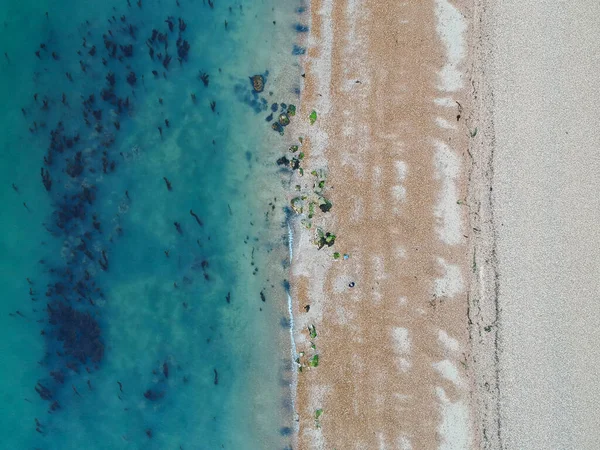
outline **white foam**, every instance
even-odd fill
[[[438,450],[468,450],[470,447],[470,431],[468,413],[467,407],[462,400],[451,402],[442,387],[437,387],[436,392],[440,401],[441,421],[438,430],[441,440]]]
[[[460,205],[457,204],[458,198],[458,191],[456,183],[460,170],[460,161],[449,146],[441,141],[435,139],[434,144],[436,151],[435,155],[436,179],[441,180],[441,191],[438,203],[435,209],[435,214],[440,223],[438,227],[438,233],[443,242],[450,245],[455,245],[459,243],[462,237],[461,228],[461,216]]]
[[[461,292],[463,288],[463,280],[460,267],[448,263],[442,258],[438,258],[437,261],[441,267],[444,274],[441,278],[437,278],[434,282],[434,294],[436,298],[446,297],[447,298],[452,298]]]
[[[465,53],[464,34],[467,28],[466,22],[459,10],[454,7],[448,0],[436,0],[436,13],[438,21],[436,29],[446,48],[447,61],[440,73],[440,80],[439,89],[449,92],[458,91],[463,85],[463,74],[459,69],[459,65],[463,58]]]
[[[292,410],[295,411],[295,405],[297,386],[297,381],[296,359],[297,359],[296,344],[294,336],[294,326],[293,303],[291,296],[288,291],[287,295],[290,339],[291,347],[291,354],[292,380],[290,384],[291,390],[291,402]],[[288,242],[290,263],[291,265],[293,254],[293,232],[289,220],[287,224],[288,232]]]

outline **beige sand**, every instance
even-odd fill
[[[600,296],[600,127],[600,89],[597,81],[600,70],[600,4],[596,1],[560,2],[536,0],[506,0],[502,2],[482,2],[488,9],[484,16],[483,72],[488,83],[483,95],[493,94],[493,99],[479,117],[487,122],[487,139],[493,152],[493,208],[495,228],[488,237],[497,237],[497,282],[485,284],[483,299],[497,288],[499,319],[490,334],[497,334],[499,346],[500,431],[488,448],[524,449],[600,449],[600,387],[598,380],[600,361],[600,330],[597,319]]]
[[[315,215],[310,232],[296,222],[292,276],[297,349],[312,354],[306,326],[315,324],[319,336],[314,340],[321,365],[299,374],[296,407],[299,420],[298,449],[460,449],[479,446],[480,439],[473,411],[477,399],[470,396],[477,381],[473,376],[471,363],[468,288],[472,259],[469,243],[469,211],[466,185],[471,162],[468,154],[469,138],[469,56],[466,45],[472,13],[463,3],[443,0],[362,2],[358,0],[312,0],[311,31],[307,39],[306,78],[300,115],[305,120],[312,108],[320,114],[316,126],[302,126],[296,131],[305,137],[305,176],[297,180],[306,189],[315,181],[308,173],[313,169],[327,169],[326,195],[335,204],[331,213]],[[312,241],[317,226],[338,235],[334,249],[317,250]],[[348,261],[333,261],[332,250],[350,254]],[[324,409],[318,429],[314,419],[315,409]],[[307,314],[302,308],[308,304],[312,307]]]

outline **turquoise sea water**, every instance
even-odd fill
[[[305,18],[300,0],[229,1],[171,0],[80,2],[72,0],[1,1],[0,88],[2,134],[0,138],[1,257],[0,349],[1,449],[289,449],[294,431],[290,386],[292,379],[285,283],[287,258],[284,194],[286,180],[273,163],[291,137],[274,133],[266,120],[273,103],[297,103],[300,89],[297,38]],[[255,94],[248,76],[263,73],[267,80],[264,92]],[[166,52],[173,57],[166,69],[161,62]],[[209,75],[208,87],[198,77],[201,70]],[[52,180],[47,191],[42,177]],[[186,58],[184,39],[190,47]]]

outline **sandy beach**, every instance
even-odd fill
[[[598,195],[600,188],[600,132],[597,124],[600,113],[600,91],[596,82],[600,67],[600,4],[590,1],[558,3],[546,1],[505,1],[491,9],[489,82],[494,95],[492,118],[495,137],[493,191],[494,224],[497,246],[499,354],[500,444],[505,449],[600,449],[599,385],[600,337],[596,312],[600,296],[600,201]]]
[[[332,212],[316,214],[309,231],[295,221],[291,275],[297,351],[319,355],[319,367],[304,368],[298,377],[296,406],[299,422],[298,449],[468,448],[477,444],[474,421],[470,357],[467,283],[470,266],[467,198],[469,129],[469,93],[468,10],[459,2],[438,1],[401,3],[316,0],[311,2],[311,31],[306,43],[305,74],[301,116],[317,110],[317,124],[297,130],[304,138],[305,168],[326,171],[325,196],[333,202]],[[316,226],[337,235],[334,248],[318,250],[313,243]],[[332,258],[333,250],[350,256],[347,260]],[[314,182],[305,176],[296,179],[303,187]],[[318,335],[311,340],[307,327],[314,326]]]
[[[300,126],[307,167],[328,173],[323,194],[333,202],[332,212],[315,215],[308,230],[295,218],[291,276],[296,348],[300,355],[319,355],[319,367],[304,367],[297,380],[298,449],[600,449],[598,368],[600,338],[594,312],[600,293],[600,254],[599,145],[600,92],[595,81],[599,72],[600,8],[597,4],[556,4],[548,2],[432,1],[405,3],[316,0],[311,2],[311,29],[305,43],[307,48],[301,116],[318,111],[317,124]],[[313,242],[316,227],[338,235],[333,248],[318,250]],[[349,255],[348,259],[333,259],[333,251]],[[296,177],[304,188],[314,181]]]

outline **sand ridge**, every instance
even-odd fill
[[[320,356],[320,366],[299,373],[296,407],[299,421],[298,448],[356,449],[377,448],[462,448],[475,443],[469,394],[471,383],[467,288],[470,266],[466,188],[469,132],[464,111],[467,107],[466,47],[454,48],[455,33],[464,34],[465,5],[444,0],[420,2],[377,2],[317,0],[311,1],[311,31],[307,39],[306,76],[299,115],[305,118],[313,108],[320,114],[317,124],[296,130],[304,135],[305,167],[327,170],[325,194],[335,205],[329,214],[317,214],[312,223],[337,234],[334,250],[351,255],[348,260],[333,261],[331,249],[318,251],[312,243],[314,230],[306,230],[296,220],[291,282],[295,307],[297,351],[308,351],[310,341],[306,327],[315,324],[319,336],[313,340]],[[317,428],[314,413],[321,407],[324,412]],[[310,185],[306,175],[298,182]]]

